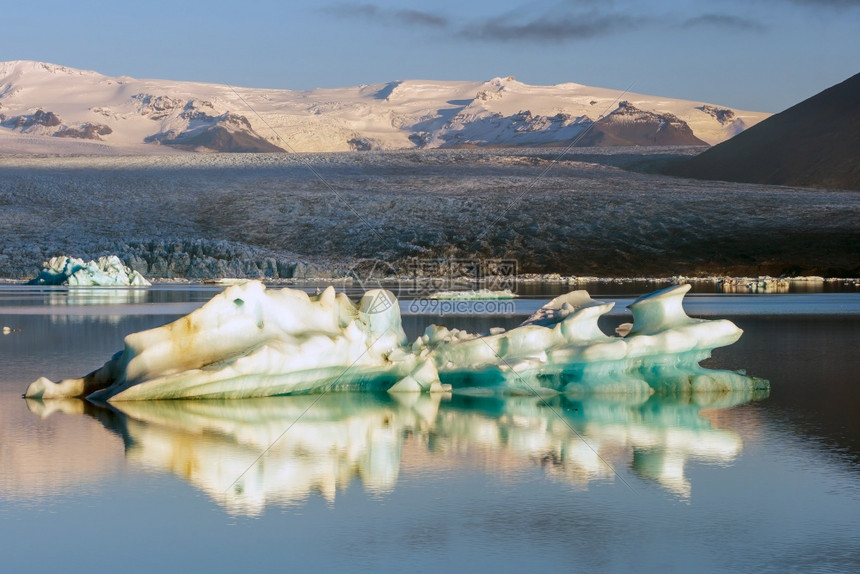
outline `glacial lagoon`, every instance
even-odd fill
[[[771,381],[770,392],[704,394],[670,398],[635,396],[482,397],[432,394],[345,393],[228,401],[141,401],[102,407],[81,400],[27,401],[20,397],[27,384],[42,375],[55,379],[92,370],[121,347],[124,335],[172,321],[208,300],[218,288],[179,286],[121,290],[0,287],[0,351],[0,534],[4,572],[91,571],[95,564],[135,572],[185,569],[210,572],[306,570],[389,571],[512,571],[535,568],[570,571],[727,572],[852,571],[860,560],[860,438],[857,342],[860,338],[860,293],[750,295],[690,294],[684,304],[690,316],[729,318],[745,331],[738,343],[714,351],[705,368],[736,370]],[[537,288],[502,313],[448,315],[438,322],[471,331],[515,326],[554,294]],[[607,333],[630,318],[623,309],[636,295],[598,291],[594,297],[616,301],[616,309],[600,324]],[[404,328],[412,339],[433,319],[414,306],[404,311]]]

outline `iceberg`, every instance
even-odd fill
[[[749,390],[769,386],[765,380],[729,372],[717,376],[698,365],[715,348],[736,342],[743,332],[730,321],[695,319],[686,315],[681,302],[690,285],[673,286],[639,298],[629,306],[635,321],[626,337],[605,335],[597,322],[614,304],[593,300],[584,290],[574,291],[553,299],[518,327],[503,332],[495,328],[486,336],[430,324],[422,335],[410,344],[402,327],[399,303],[392,293],[380,288],[366,292],[357,305],[330,286],[314,297],[295,289],[268,290],[260,281],[231,286],[192,313],[166,325],[126,336],[125,346],[100,368],[83,377],[53,382],[43,377],[30,384],[24,396],[41,399],[86,397],[94,401],[181,399],[231,399],[338,391],[437,392],[543,395],[569,393],[683,394],[692,392]]]
[[[57,256],[44,263],[41,271],[37,277],[27,282],[32,285],[104,286],[147,286],[151,284],[140,273],[125,266],[116,255],[102,256],[96,261],[85,262],[81,259],[67,256]]]

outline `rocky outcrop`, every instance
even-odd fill
[[[733,110],[725,108],[720,108],[709,104],[705,104],[697,108],[715,118],[719,123],[724,125],[735,121],[736,115]]]
[[[704,141],[695,136],[688,124],[670,113],[655,113],[639,109],[628,102],[621,102],[616,110],[595,122],[585,116],[575,117],[562,112],[549,116],[534,114],[529,110],[523,110],[513,115],[490,114],[477,115],[466,112],[457,113],[440,131],[438,135],[423,133],[413,134],[410,140],[420,147],[514,146],[518,145],[541,146],[565,145],[574,140],[579,147],[594,146],[687,146],[708,145]]]
[[[81,139],[94,140],[101,140],[101,136],[112,134],[112,130],[109,126],[100,124],[85,123],[77,127],[64,127],[53,135],[56,137],[60,137]]]
[[[577,143],[579,147],[596,146],[628,146],[645,145],[674,146],[707,145],[704,141],[696,137],[687,123],[670,113],[656,113],[642,110],[623,100],[615,110],[603,118],[599,119]]]
[[[72,138],[92,140],[101,140],[101,136],[110,134],[113,130],[107,125],[91,123],[86,123],[76,126],[64,125],[62,119],[53,112],[39,109],[31,114],[21,115],[6,118],[0,113],[0,125],[25,133],[36,133],[64,138]],[[54,130],[49,128],[59,128]]]
[[[22,131],[25,131],[36,126],[53,127],[61,125],[62,121],[54,112],[39,109],[31,114],[14,116],[7,119],[2,122],[2,126]]]
[[[145,139],[146,143],[155,142],[165,145],[191,151],[200,151],[205,150],[217,152],[238,153],[273,153],[284,152],[282,148],[274,145],[252,131],[240,130],[232,130],[219,123],[212,125],[205,126],[177,133],[171,132],[156,134]]]
[[[138,94],[133,97],[139,104],[139,112],[153,120],[173,120],[168,129],[160,131],[145,138],[145,143],[155,143],[192,151],[207,151],[237,153],[275,153],[284,151],[255,132],[245,116],[229,112],[218,114],[211,102],[199,100],[181,100],[164,96],[155,96],[147,94]]]
[[[497,112],[493,114],[466,112],[459,113],[452,118],[436,133],[419,132],[410,136],[410,140],[422,147],[445,147],[452,148],[461,147],[492,146],[501,147],[522,145],[533,146],[550,145],[569,141],[585,128],[588,122],[586,117],[576,117],[563,113],[547,116],[536,114],[529,110],[522,110],[506,117]]]
[[[141,115],[145,115],[154,120],[160,120],[167,117],[176,110],[184,107],[188,103],[184,100],[173,98],[165,95],[141,94],[132,95],[132,100],[137,103],[138,110]]]

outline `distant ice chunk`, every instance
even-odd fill
[[[116,255],[102,256],[96,261],[85,262],[81,259],[67,256],[57,256],[44,263],[41,271],[37,277],[29,281],[28,284],[39,285],[99,286],[147,286],[151,284],[140,273],[125,266]]]
[[[760,276],[755,278],[743,277],[726,277],[720,278],[717,282],[717,287],[720,291],[730,293],[788,293],[790,289],[790,280],[785,278],[775,278],[768,276]]]
[[[434,300],[486,300],[513,299],[518,296],[508,289],[502,290],[479,289],[477,290],[455,291],[440,291],[430,294],[428,298]]]
[[[99,369],[81,378],[52,382],[42,377],[30,385],[25,396],[40,398],[86,397],[109,401],[190,398],[240,398],[346,390],[405,392],[439,392],[521,394],[587,393],[680,394],[702,391],[728,391],[767,388],[766,380],[707,370],[698,365],[714,348],[734,343],[743,332],[730,321],[694,319],[683,313],[682,300],[690,285],[671,287],[641,298],[631,305],[635,323],[625,338],[603,334],[597,322],[614,304],[592,300],[586,291],[575,291],[553,299],[520,326],[507,331],[491,330],[491,334],[481,335],[435,325],[428,326],[423,335],[410,344],[402,328],[399,304],[392,293],[379,289],[366,292],[357,306],[331,286],[315,297],[295,289],[269,290],[259,281],[229,287],[199,309],[168,325],[127,336],[124,349]]]

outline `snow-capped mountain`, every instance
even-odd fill
[[[705,103],[657,97],[567,83],[553,86],[529,86],[510,77],[481,82],[410,80],[345,88],[302,91],[243,88],[214,84],[111,77],[92,72],[32,61],[0,62],[0,152],[136,153],[169,151],[165,147],[198,151],[265,152],[286,150],[302,152],[478,146],[563,145],[582,135],[579,145],[687,145],[719,143],[766,118],[771,114],[736,110]]]

